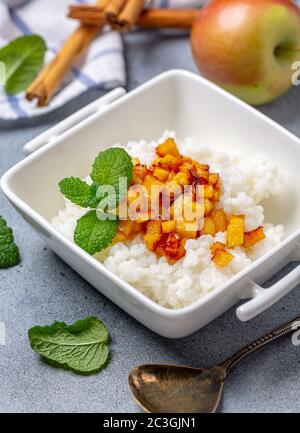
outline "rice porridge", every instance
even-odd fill
[[[285,228],[281,225],[274,226],[271,221],[264,221],[264,209],[261,202],[270,196],[279,194],[284,187],[283,176],[276,165],[261,155],[255,155],[250,159],[222,152],[199,144],[192,139],[177,141],[174,132],[166,131],[158,142],[148,143],[144,140],[137,142],[129,142],[126,146],[116,145],[125,149],[132,158],[138,158],[140,164],[149,167],[157,157],[156,148],[168,139],[174,139],[181,154],[209,167],[210,173],[220,176],[220,194],[214,205],[214,212],[220,211],[227,215],[232,215],[233,240],[235,236],[234,227],[238,227],[239,222],[244,224],[245,235],[261,236],[254,241],[241,245],[228,242],[230,228],[214,232],[209,230],[184,238],[184,252],[171,262],[164,255],[154,254],[145,239],[147,234],[137,232],[133,237],[117,243],[94,255],[109,270],[164,307],[172,309],[182,308],[191,304],[207,293],[215,289],[282,241]],[[53,226],[72,241],[77,221],[88,211],[65,199],[65,205],[52,220]],[[220,261],[212,259],[212,245],[218,246],[213,252],[226,261],[226,266]],[[91,178],[86,178],[87,182],[91,184]],[[218,189],[211,188],[212,194]],[[208,217],[207,222],[214,221]],[[159,174],[163,175],[163,168]],[[219,245],[223,245],[219,251]]]

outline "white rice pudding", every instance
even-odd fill
[[[282,241],[285,228],[281,225],[275,226],[264,221],[264,208],[259,204],[271,195],[278,195],[284,187],[283,176],[276,165],[261,155],[254,155],[251,160],[236,155],[232,155],[200,145],[192,139],[177,142],[180,153],[210,166],[211,172],[216,172],[221,175],[222,187],[221,199],[218,206],[228,213],[245,215],[245,225],[246,231],[255,229],[259,226],[264,225],[266,239],[246,250],[240,247],[228,251],[235,257],[226,267],[218,267],[211,259],[210,245],[215,241],[226,242],[226,233],[220,232],[214,236],[204,235],[195,240],[186,240],[186,256],[173,265],[168,264],[164,257],[158,258],[154,253],[149,251],[140,236],[125,243],[118,243],[95,256],[104,266],[156,302],[165,307],[175,309],[187,306],[218,287]],[[65,200],[65,206],[52,220],[53,226],[72,241],[77,220],[88,211]],[[129,142],[126,146],[116,145],[125,149],[133,157],[138,157],[143,164],[150,165],[155,158],[155,150],[158,144],[164,142],[166,138],[171,137],[176,138],[174,132],[166,131],[158,142],[148,143],[144,140],[137,142]]]

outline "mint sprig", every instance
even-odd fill
[[[78,321],[71,325],[68,325],[62,322],[55,322],[50,326],[36,326],[30,329],[28,333],[29,338],[32,349],[41,356],[43,360],[54,367],[58,367],[70,370],[78,374],[87,375],[97,373],[107,366],[109,359],[109,337],[107,329],[104,323],[95,317],[89,317],[85,319]]]
[[[124,149],[120,148],[111,148],[103,152],[100,152],[94,162],[91,177],[95,184],[100,185],[111,185],[115,190],[117,204],[124,199],[132,179],[133,166],[132,159]],[[120,188],[120,178],[126,179],[126,183],[125,188]]]
[[[93,255],[102,250],[106,248],[112,241],[116,234],[118,223],[118,219],[112,220],[107,219],[103,220],[99,220],[96,212],[92,210],[86,214],[78,220],[75,230],[74,235],[74,242],[90,254]]]
[[[97,187],[94,185],[89,185],[84,181],[78,178],[70,177],[71,178],[66,178],[62,180],[59,184],[60,190],[64,195],[68,199],[73,203],[82,207],[87,208],[92,208],[97,206],[97,200],[96,195]]]
[[[46,45],[43,39],[37,35],[27,35],[16,38],[0,50],[0,60],[5,66],[5,89],[7,93],[12,95],[24,91],[31,83],[43,66],[45,51],[46,53]]]
[[[91,177],[94,184],[90,185],[78,178],[72,177],[63,179],[59,184],[60,190],[71,202],[82,207],[91,209],[85,215],[78,220],[74,234],[74,242],[90,254],[93,255],[108,247],[117,233],[118,219],[116,215],[112,215],[109,211],[117,207],[120,202],[125,198],[132,179],[133,165],[131,158],[125,150],[121,148],[112,148],[100,153],[96,158],[93,165]],[[109,187],[108,192],[103,195],[102,191],[107,189],[101,187]],[[97,214],[97,207],[99,211]]]
[[[12,267],[20,263],[20,257],[18,248],[14,242],[14,238],[12,230],[7,225],[6,221],[0,216],[0,269],[6,269]]]

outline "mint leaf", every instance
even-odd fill
[[[46,48],[44,40],[39,35],[26,35],[17,38],[4,47],[0,51],[0,62],[3,62],[5,66],[6,84],[5,90],[9,94],[15,94],[24,91],[31,83],[43,65]]]
[[[111,148],[103,152],[100,152],[94,162],[91,177],[95,184],[99,185],[110,185],[115,188],[117,204],[125,198],[127,191],[132,179],[133,166],[132,159],[124,149],[120,148]],[[120,188],[119,181],[120,177],[125,179],[125,185]]]
[[[92,255],[108,247],[111,243],[116,234],[118,225],[118,220],[108,220],[110,219],[102,220],[98,219],[96,211],[92,210],[80,218],[77,223],[74,234],[74,242],[83,249],[87,252]]]
[[[132,179],[133,165],[131,158],[125,150],[120,148],[112,148],[100,153],[94,162],[91,177],[94,183],[90,186],[85,182],[78,178],[72,177],[63,179],[59,184],[61,192],[72,202],[84,208],[97,208],[97,210],[90,211],[77,221],[77,225],[74,232],[74,242],[79,246],[92,255],[108,247],[111,243],[117,232],[118,218],[108,211],[116,208],[119,202],[126,197],[127,191]]]
[[[6,222],[0,215],[0,269],[4,269],[15,266],[20,263],[20,257],[18,248],[15,244],[12,230],[8,227]]]
[[[68,199],[73,203],[80,206],[85,208],[92,207],[97,207],[97,202],[96,195],[97,187],[93,185],[91,186],[85,182],[78,178],[70,177],[71,178],[66,178],[62,180],[59,184],[60,190],[64,195]]]
[[[50,326],[36,326],[27,331],[32,349],[41,356],[43,360],[53,366],[71,370],[76,373],[86,375],[97,373],[107,366],[109,359],[109,337],[107,329],[104,323],[95,317],[88,317],[88,318],[78,321],[71,325],[68,325],[62,322],[55,322]]]

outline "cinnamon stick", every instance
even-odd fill
[[[154,29],[159,28],[167,28],[190,29],[194,21],[197,17],[200,11],[196,9],[150,9],[143,11],[136,23],[137,27]],[[87,25],[102,25],[105,19],[103,10],[97,7],[85,5],[70,6],[68,17],[75,19]]]
[[[47,65],[44,68],[28,88],[26,94],[26,98],[30,101],[37,98],[37,105],[40,107],[47,105],[55,92],[63,81],[63,79],[68,71],[75,62],[86,50],[90,44],[100,31],[99,24],[93,26],[89,25],[81,24],[75,31],[65,42],[62,48],[51,62]],[[103,10],[108,4],[110,0],[97,0],[96,5]]]
[[[105,10],[105,16],[106,20],[109,24],[113,25],[118,22],[117,21],[117,17],[121,12],[125,5],[127,0],[111,0]]]
[[[132,28],[136,23],[142,12],[144,8],[145,2],[145,0],[127,0],[127,1],[124,7],[121,12],[118,16],[116,25],[121,28],[119,29],[121,30],[128,31],[132,29]]]

